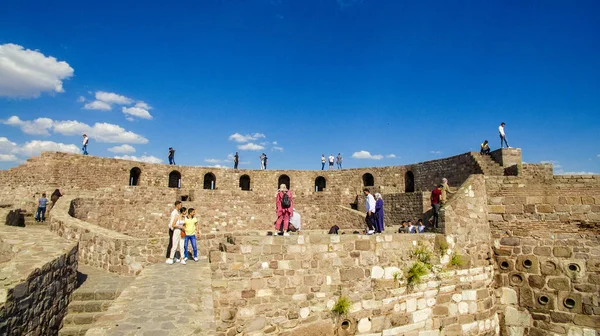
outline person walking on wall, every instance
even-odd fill
[[[500,139],[501,145],[501,147],[502,149],[505,143],[506,147],[506,148],[510,148],[510,147],[507,142],[506,138],[505,129],[505,124],[503,121],[498,128],[499,132]]]
[[[480,149],[480,155],[489,155],[490,153],[490,148],[488,142],[488,140],[486,140],[481,144]]]
[[[188,214],[184,221],[184,228],[185,232],[184,243],[184,250],[185,256],[184,260],[188,260],[190,258],[188,250],[188,243],[191,243],[193,251],[193,257],[194,261],[198,262],[197,239],[196,241],[197,224],[198,220],[195,217],[195,209],[191,208],[188,210]]]
[[[333,170],[334,168],[335,156],[334,158],[333,154],[329,154],[331,155],[328,158],[329,166],[329,170]]]
[[[174,154],[175,156],[175,150],[171,147],[169,147],[168,155],[169,165],[175,165]]]
[[[234,169],[238,169],[239,159],[239,155],[237,151],[234,156]]]
[[[266,169],[265,168],[264,162],[266,157],[265,153],[262,153],[260,157],[259,156],[260,164],[260,169],[262,170]]]
[[[382,197],[380,193],[375,193],[376,204],[375,205],[375,217],[376,223],[375,232],[378,233],[382,233],[384,230],[384,209],[383,207],[384,203]]]
[[[46,197],[46,193],[42,193],[42,197],[40,197],[37,201],[37,212],[36,210],[35,220],[38,222],[45,222],[45,216],[46,208],[48,203],[48,199]]]
[[[184,242],[185,232],[183,231],[185,227],[185,222],[187,211],[185,207],[181,207],[179,211],[179,216],[172,222],[171,227],[173,227],[172,246],[169,257],[166,261],[167,264],[172,264],[178,260],[173,258],[175,258],[175,254],[178,248],[181,255],[180,264],[186,264],[184,246]]]
[[[325,165],[326,161],[326,159],[323,153],[321,159],[322,166],[322,170],[324,170]]]
[[[285,184],[281,184],[278,192],[276,198],[276,203],[277,219],[275,223],[275,229],[279,231],[279,235],[284,235],[288,237],[289,233],[287,233],[290,218],[293,214],[294,205],[292,193]]]
[[[342,163],[343,159],[341,153],[338,153],[336,160],[337,166],[338,169],[342,169]]]
[[[375,221],[375,214],[376,202],[373,196],[368,188],[362,189],[366,199],[365,203],[366,213],[365,221],[367,225],[368,230],[367,231],[367,235],[370,235],[374,233]]]
[[[265,170],[267,169],[268,159],[267,155],[263,153],[264,157],[263,161],[263,165]]]
[[[439,213],[441,205],[440,200],[442,193],[442,186],[441,184],[437,186],[436,187],[432,192],[430,197],[432,209],[433,209],[433,220],[432,224],[434,228],[438,228],[439,218]]]
[[[89,139],[86,134],[83,134],[82,147],[83,156],[84,155],[88,155],[87,148],[87,144],[88,146]]]
[[[182,206],[182,202],[177,200],[174,204],[174,209],[172,210],[168,224],[169,231],[168,232],[169,238],[168,245],[166,253],[166,258],[169,258],[172,247],[173,237],[173,232],[174,228],[173,228],[172,224],[179,216],[179,212]],[[178,253],[175,256],[177,260],[181,257]]]
[[[441,204],[445,204],[448,200],[449,194],[453,194],[456,192],[452,192],[449,187],[447,178],[442,178],[442,190],[441,199]]]

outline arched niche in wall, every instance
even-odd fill
[[[181,173],[175,170],[169,173],[168,187],[173,188],[180,188],[181,184]]]
[[[369,173],[366,173],[362,176],[363,186],[367,187],[368,186],[375,186],[374,179],[373,175]]]
[[[214,190],[216,187],[216,178],[214,174],[212,173],[206,173],[204,176],[204,178],[203,189]]]
[[[280,176],[279,175],[277,186],[278,190],[281,184],[285,184],[288,189],[290,189],[290,177],[284,174]]]
[[[242,175],[239,180],[239,187],[244,191],[248,191],[250,190],[251,180],[249,176],[247,175]]]
[[[315,180],[315,191],[318,192],[323,192],[326,187],[326,179],[322,176],[318,176]]]
[[[139,179],[141,174],[141,170],[139,167],[135,167],[130,170],[129,185],[131,186],[135,186],[139,185]]]
[[[405,174],[405,191],[406,193],[410,193],[415,191],[415,186],[414,175],[412,171],[407,171]]]

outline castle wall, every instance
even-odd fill
[[[415,260],[411,253],[417,246],[424,246],[433,252],[433,264],[439,265],[433,234],[411,235],[390,235],[377,236],[349,235],[334,236],[316,235],[281,237],[234,237],[218,251],[210,251],[210,260],[213,279],[212,283],[218,335],[226,335],[234,332],[267,332],[282,335],[332,334],[336,328],[340,335],[367,334],[399,335],[413,333],[432,335],[496,335],[499,328],[491,285],[493,276],[491,266],[441,272],[436,276],[425,276],[422,283],[407,288],[406,280],[402,280],[406,270]],[[348,297],[352,303],[348,315],[337,318],[330,312],[340,294]],[[344,320],[348,322],[347,329],[340,327]]]
[[[47,231],[40,229],[36,230],[0,225],[0,254],[4,257],[0,262],[0,335],[53,335],[57,334],[63,318],[66,314],[71,295],[77,283],[77,244],[58,237],[44,235],[42,239],[38,239]]]

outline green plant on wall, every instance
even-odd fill
[[[413,287],[421,282],[423,277],[429,274],[429,269],[422,261],[418,261],[414,263],[407,269],[405,279],[406,277],[407,284],[411,287]]]
[[[460,267],[464,266],[465,263],[462,257],[459,255],[455,253],[454,252],[451,256],[449,263],[452,266],[456,267]]]
[[[350,300],[346,297],[342,295],[338,299],[334,305],[331,311],[339,316],[347,315],[349,311],[352,304]]]
[[[446,254],[449,248],[449,246],[446,240],[444,239],[440,239],[438,242],[438,246],[440,253],[441,256],[447,255]]]
[[[416,258],[416,259],[429,269],[432,269],[433,265],[432,264],[432,254],[426,246],[423,246],[422,242],[419,242],[417,246],[415,248],[411,253],[412,257]]]

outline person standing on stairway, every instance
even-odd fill
[[[499,132],[500,140],[501,144],[501,148],[503,148],[504,143],[506,146],[506,148],[511,148],[508,144],[506,138],[504,127],[505,127],[505,123],[503,121],[498,128]]]
[[[442,192],[440,200],[442,205],[446,203],[450,194],[454,194],[456,192],[451,191],[449,186],[447,178],[443,178],[442,181]]]

